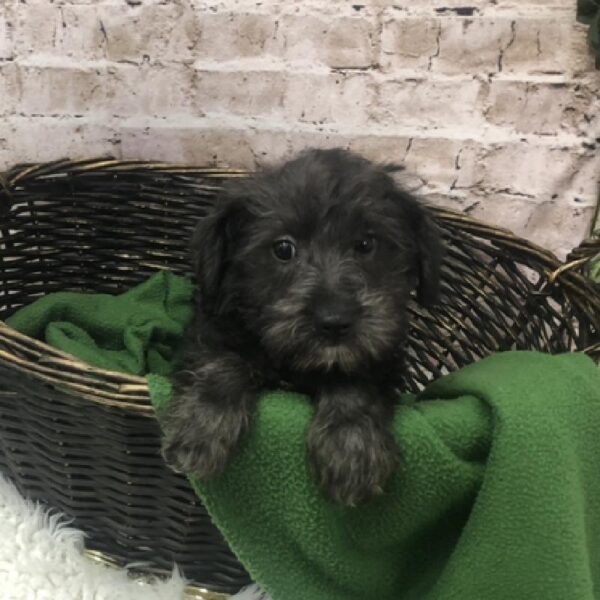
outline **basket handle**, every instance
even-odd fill
[[[12,197],[12,193],[4,173],[0,173],[0,216],[4,217],[8,215],[10,209]]]

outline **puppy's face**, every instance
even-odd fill
[[[201,223],[195,237],[199,280],[207,309],[224,313],[236,311],[243,316],[245,326],[257,336],[272,359],[296,371],[337,371],[352,373],[391,352],[402,340],[406,326],[406,306],[411,292],[418,284],[423,301],[433,300],[437,288],[440,248],[437,232],[423,211],[413,199],[398,190],[387,173],[361,158],[341,150],[309,152],[277,169],[269,170],[229,188],[212,217]]]

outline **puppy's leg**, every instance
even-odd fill
[[[251,382],[250,370],[246,362],[233,353],[221,352],[212,354],[204,353],[197,357],[195,367],[179,374],[175,387],[174,401],[161,420],[164,432],[162,449],[165,460],[174,469],[205,480],[220,474],[225,468],[241,436],[248,426],[257,395],[257,386]]]
[[[398,450],[390,430],[393,413],[392,403],[381,398],[376,390],[369,387],[340,386],[323,388],[318,396],[315,416],[309,430],[308,444],[309,458],[325,493],[338,503],[353,506],[383,492],[383,486],[398,464]]]

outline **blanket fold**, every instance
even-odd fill
[[[589,358],[579,354],[551,356],[533,352],[510,352],[495,355],[431,383],[419,396],[404,395],[392,426],[402,453],[402,465],[383,496],[357,509],[341,508],[322,497],[306,462],[306,434],[313,409],[307,397],[276,391],[263,395],[250,431],[223,477],[208,483],[191,482],[230,545],[258,583],[277,600],[591,600],[600,597],[600,371]],[[39,337],[98,366],[147,375],[152,401],[159,415],[172,398],[169,379],[177,343],[191,316],[191,283],[160,273],[124,298],[63,296],[57,309],[50,296],[23,310],[8,322],[28,335]]]
[[[140,376],[150,373],[165,375],[171,374],[182,336],[193,315],[192,301],[193,285],[189,280],[165,271],[157,273],[141,284],[120,295],[61,292],[50,294],[21,309],[6,321],[7,325],[31,337],[41,340],[98,368],[118,371]]]

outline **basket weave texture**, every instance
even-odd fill
[[[0,467],[23,492],[73,516],[75,525],[88,533],[88,548],[123,562],[146,562],[148,572],[168,572],[175,561],[195,583],[214,591],[234,592],[248,582],[248,576],[224,542],[185,478],[166,469],[159,455],[159,430],[152,411],[144,378],[96,369],[5,326],[2,320],[40,296],[57,291],[121,293],[161,269],[188,273],[188,238],[195,221],[204,215],[225,178],[244,176],[244,172],[105,159],[14,167],[0,178]],[[580,350],[600,360],[600,289],[575,268],[566,268],[552,254],[508,232],[446,209],[432,209],[447,243],[441,302],[431,312],[412,305],[406,389],[419,390],[430,380],[494,352],[511,349],[534,349],[554,353]]]
[[[577,270],[593,280],[598,285],[600,285],[600,229],[586,239],[577,247],[573,249],[567,257],[567,264],[562,269],[568,268]]]

